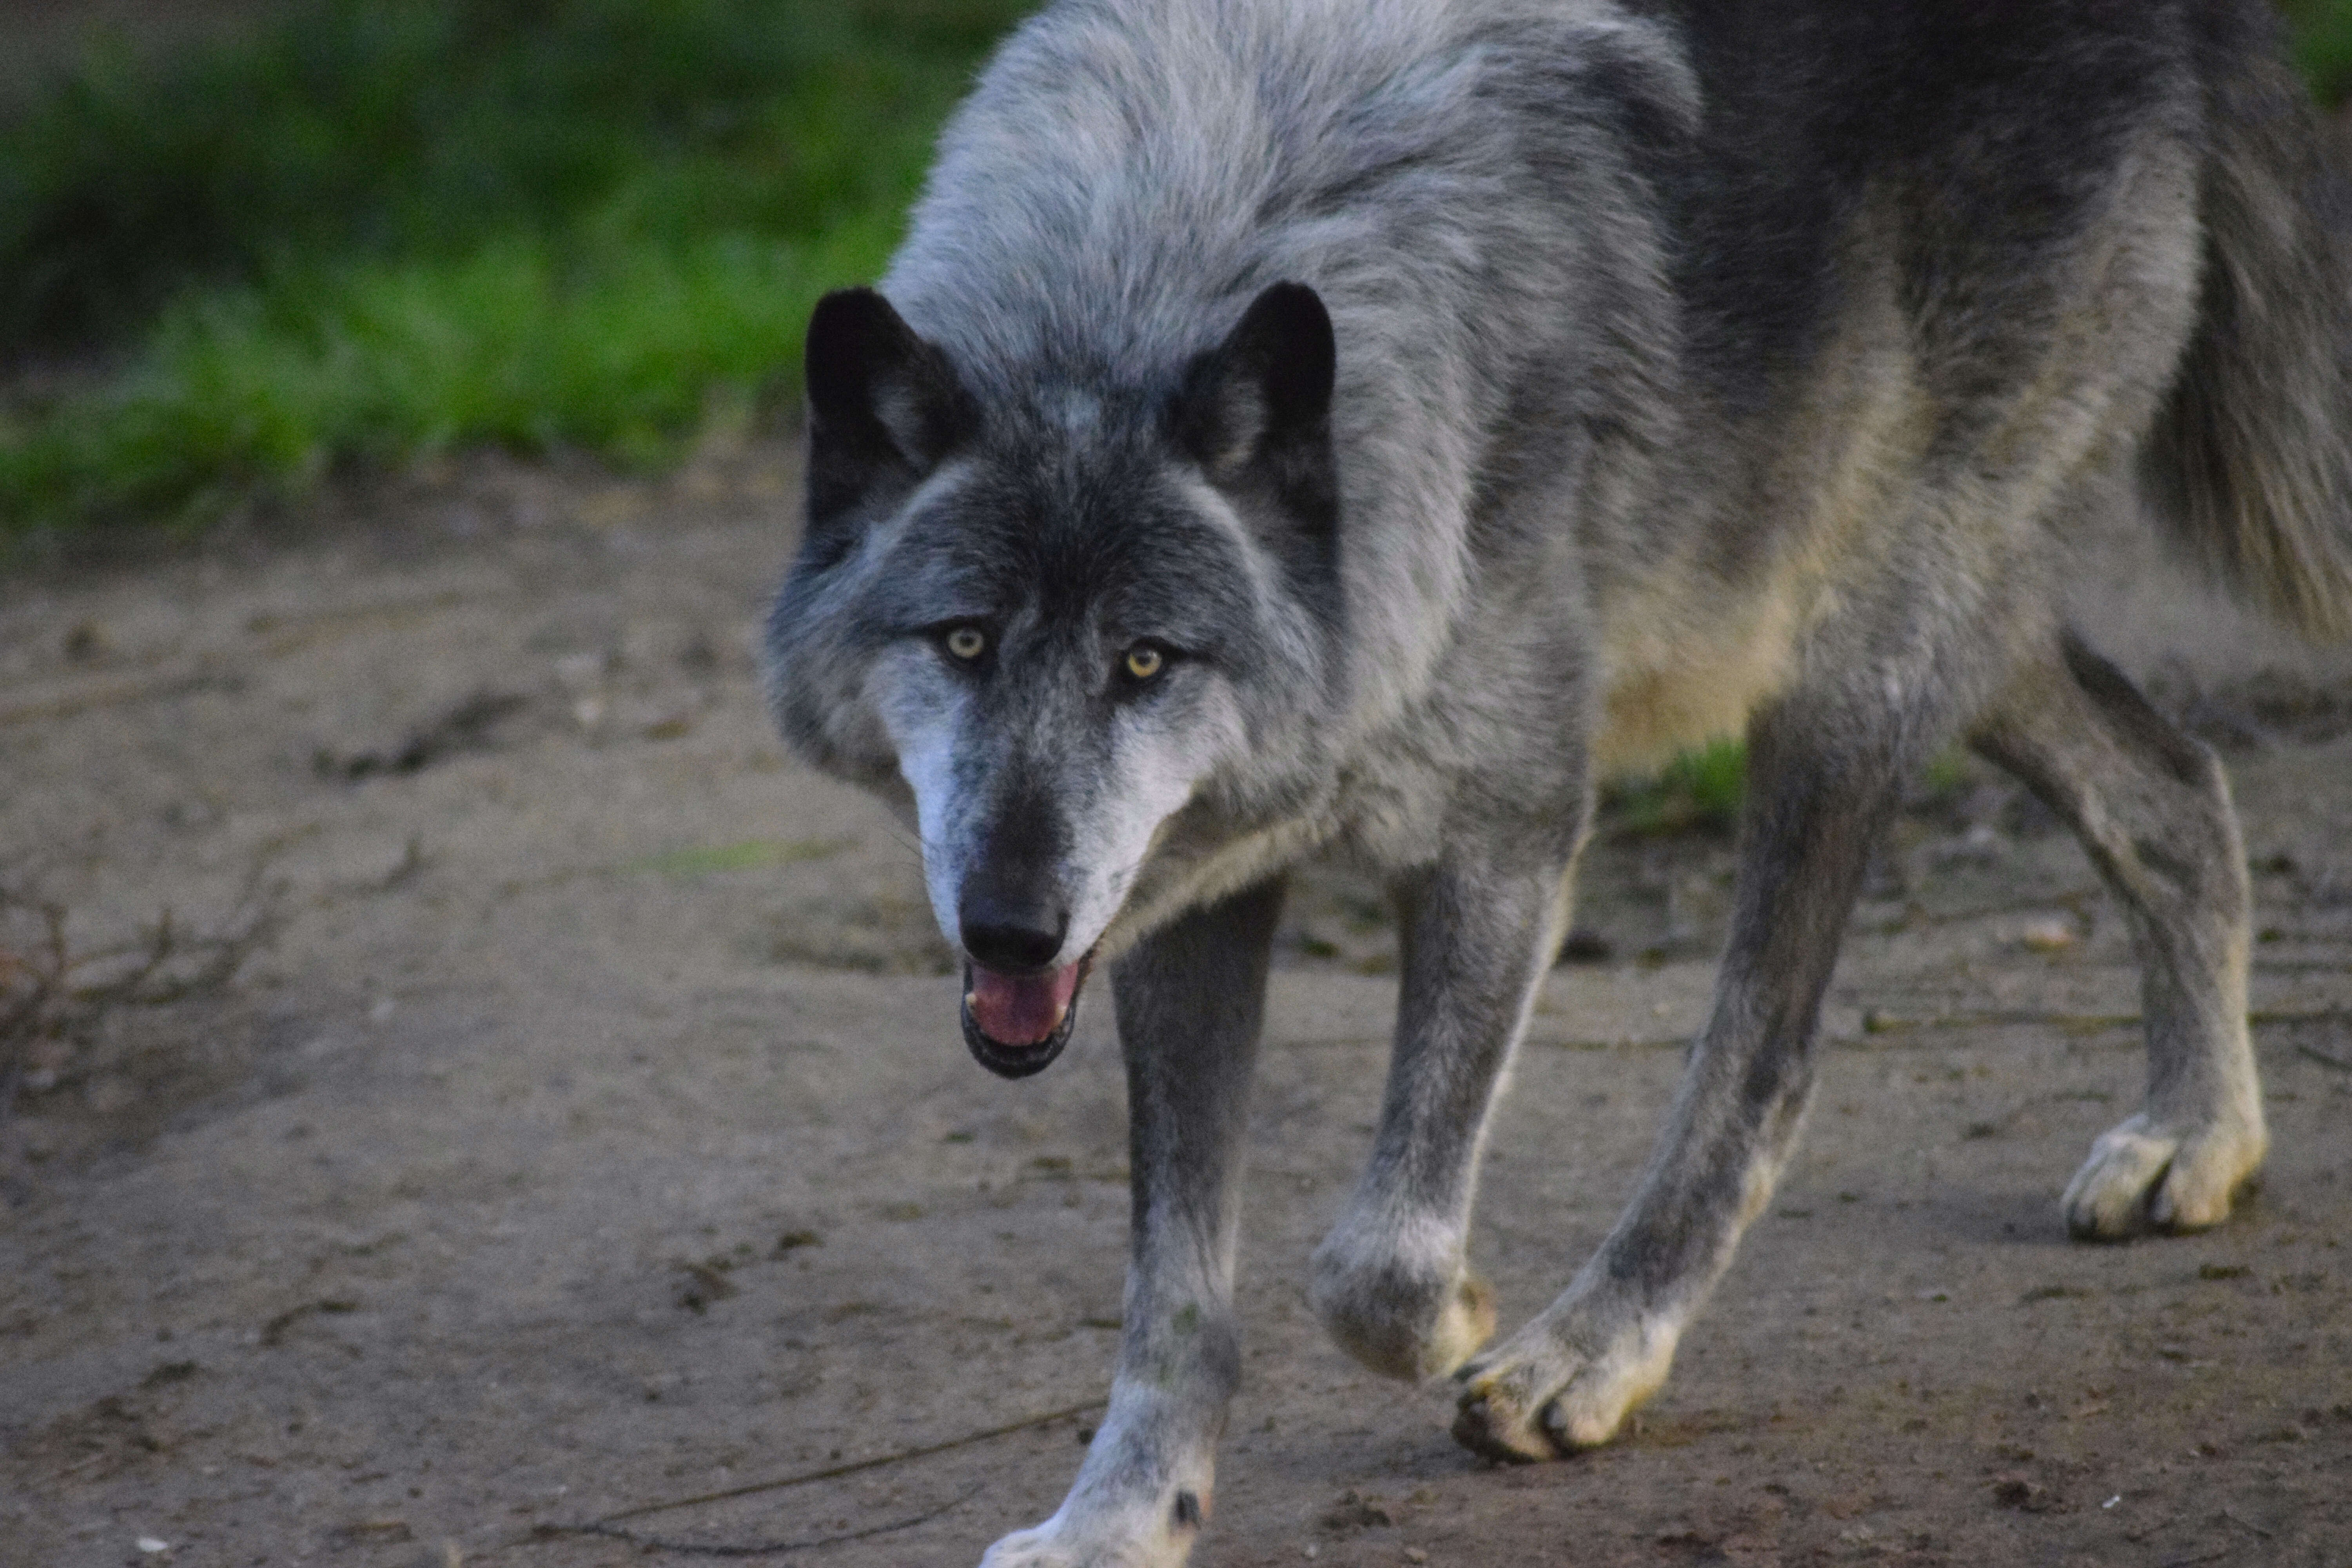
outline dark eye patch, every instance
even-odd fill
[[[865,590],[860,618],[878,639],[928,635],[955,620],[1010,628],[1029,623],[1116,653],[1144,639],[1187,657],[1213,661],[1258,638],[1250,547],[1228,527],[1201,514],[1162,473],[1108,474],[1051,484],[1005,475],[1020,464],[1008,461],[982,471],[908,520]]]

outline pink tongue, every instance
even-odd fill
[[[1076,963],[1040,976],[1008,976],[974,965],[966,1003],[976,1024],[989,1038],[1007,1046],[1032,1046],[1048,1039],[1059,1026],[1074,996],[1080,969]]]

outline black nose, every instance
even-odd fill
[[[1008,973],[1024,973],[1044,969],[1061,951],[1068,928],[1067,911],[1036,901],[1013,899],[983,888],[968,889],[960,900],[959,916],[962,943],[973,960],[988,970]]]

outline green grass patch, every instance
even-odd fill
[[[326,270],[301,286],[202,295],[169,310],[138,364],[100,391],[62,400],[34,417],[0,423],[0,489],[19,526],[138,521],[199,521],[253,494],[299,492],[335,463],[394,464],[457,446],[493,443],[530,452],[562,444],[589,448],[624,464],[657,464],[718,405],[757,405],[796,359],[807,313],[824,289],[877,269],[891,243],[893,219],[875,214],[799,247],[732,235],[670,247],[617,247],[599,257],[565,256],[542,240],[511,239],[454,259],[372,262]]]
[[[32,532],[111,523],[198,522],[250,498],[297,494],[339,465],[393,466],[460,446],[578,447],[630,467],[669,460],[708,419],[789,401],[806,310],[824,289],[873,277],[894,245],[940,123],[987,47],[1028,0],[313,0],[237,39],[161,58],[101,47],[68,78],[0,124],[0,364],[64,365],[66,373],[0,384],[0,546]],[[2304,68],[2331,102],[2352,89],[2352,0],[2287,0]]]
[[[1746,784],[1746,754],[1743,742],[1727,737],[1678,755],[1655,773],[1615,781],[1601,792],[1602,829],[1632,837],[1661,837],[1686,833],[1728,835],[1736,831]],[[1937,752],[1912,784],[1906,803],[1914,809],[1934,810],[1952,804],[1966,791],[1971,777],[1969,753],[1956,743]]]
[[[2316,97],[2325,105],[2337,108],[2352,97],[2352,0],[2283,0],[2282,6],[2294,34],[2297,61]]]
[[[753,408],[793,384],[806,313],[824,289],[875,276],[894,245],[940,125],[989,42],[1024,7],[1009,0],[320,0],[250,37],[182,59],[146,64],[104,50],[0,135],[0,355],[105,356],[121,368],[102,378],[66,377],[67,391],[0,402],[0,534],[99,522],[198,521],[254,494],[295,493],[341,463],[394,464],[457,446],[580,447],[632,466],[670,458],[714,408]]]
[[[1020,7],[1002,0],[317,0],[251,37],[181,58],[150,63],[105,47],[0,138],[0,347],[82,342],[147,316],[193,286],[276,281],[299,288],[311,263],[353,257],[455,257],[520,233],[639,245],[692,242],[720,232],[807,239],[843,220],[903,205],[920,174],[938,120],[960,91],[981,49]]]
[[[1603,790],[1600,804],[1605,827],[1631,836],[1654,837],[1690,832],[1729,833],[1736,828],[1746,781],[1745,744],[1728,737],[1678,755],[1654,773],[1612,783]]]

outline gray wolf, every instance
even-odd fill
[[[1012,36],[947,130],[907,238],[877,288],[828,296],[808,331],[806,530],[767,633],[775,716],[799,753],[891,799],[917,826],[939,925],[969,961],[961,1030],[982,1064],[1010,1077],[1041,1070],[1063,1046],[1091,968],[1108,967],[1129,1084],[1136,1221],[1110,1408],[1060,1511],[991,1549],[991,1567],[1181,1563],[1211,1510],[1213,1452],[1239,1364],[1231,1300],[1240,1142],[1284,870],[1314,852],[1351,855],[1386,878],[1402,920],[1401,1002],[1383,1107],[1366,1171],[1311,1263],[1310,1300],[1342,1347],[1385,1373],[1459,1379],[1458,1437],[1483,1455],[1528,1460],[1603,1442],[1653,1390],[1798,1138],[1820,1005],[1868,851],[1913,770],[1956,737],[2011,769],[2074,828],[2130,919],[2144,973],[2149,1082],[2144,1108],[2097,1140],[2063,1199],[2066,1224],[2086,1239],[2214,1226],[2263,1161],[2267,1139],[2245,1017],[2250,888],[2222,771],[2068,626],[2063,588],[2104,526],[2154,529],[2252,600],[2315,636],[2352,628],[2352,213],[2259,0],[1063,0]],[[1599,778],[1727,732],[1750,749],[1736,907],[1712,1008],[1646,1172],[1617,1226],[1550,1307],[1501,1342],[1463,1247],[1487,1117],[1562,928]]]

